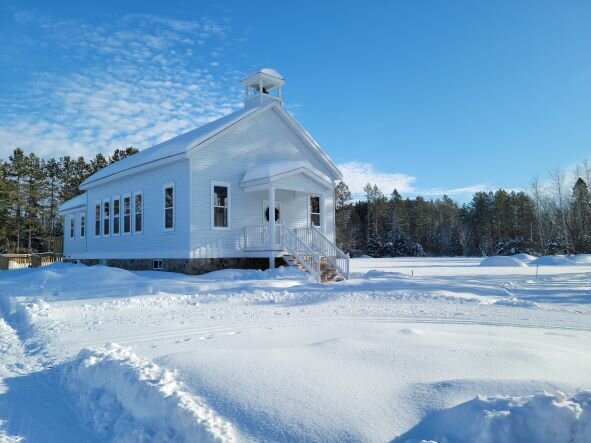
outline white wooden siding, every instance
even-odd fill
[[[243,226],[262,224],[262,210],[263,200],[269,200],[267,191],[245,192],[240,186],[240,182],[248,169],[260,164],[288,160],[307,160],[313,167],[330,177],[331,173],[326,167],[302,140],[291,130],[280,116],[271,108],[265,112],[244,120],[227,130],[216,139],[201,149],[189,151],[190,167],[191,209],[190,251],[191,257],[199,258],[214,257],[236,257],[247,255],[241,251],[243,238]],[[210,187],[211,181],[224,181],[230,183],[231,215],[232,222],[230,230],[211,230],[211,216]],[[308,194],[300,192],[277,190],[276,201],[281,202],[282,218],[291,228],[307,226],[309,218],[308,211]],[[325,193],[326,213],[326,226],[329,237],[334,239],[334,225],[333,200],[332,191]],[[297,181],[303,179],[302,175],[285,180],[295,180],[294,185],[298,185]],[[314,187],[315,191],[320,191],[322,187]]]
[[[87,211],[87,226],[91,226],[87,236],[87,253],[75,258],[187,258],[189,241],[189,162],[185,159],[101,185],[88,190],[88,201],[93,202],[117,196],[126,196],[131,194],[131,234],[94,237],[94,202]],[[174,213],[175,229],[166,231],[164,227],[164,200],[163,185],[174,183],[175,193],[175,204]],[[136,233],[134,227],[134,197],[137,192],[142,192],[143,204],[143,220],[142,233]],[[120,234],[123,230],[123,206],[121,202],[120,213]]]
[[[72,258],[77,255],[85,252],[86,248],[86,242],[88,234],[87,228],[85,237],[81,237],[80,232],[81,215],[86,212],[86,208],[77,208],[63,213],[64,217],[64,249],[63,254],[68,258]],[[75,223],[74,238],[70,238],[70,223],[71,217],[74,217]],[[86,228],[88,225],[88,221],[86,221]]]

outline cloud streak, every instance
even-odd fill
[[[238,74],[219,59],[227,48],[228,25],[208,18],[192,21],[145,15],[129,15],[115,21],[91,24],[74,20],[55,20],[22,11],[13,18],[25,32],[38,33],[41,44],[57,45],[65,56],[63,63],[75,64],[80,67],[65,75],[59,74],[59,69],[40,73],[26,87],[0,97],[0,106],[4,111],[0,117],[1,157],[5,158],[17,146],[32,150],[42,157],[69,155],[92,155],[131,145],[144,148],[167,139],[233,111],[239,107]]]
[[[353,198],[357,200],[364,199],[365,195],[363,189],[366,184],[377,185],[384,194],[389,195],[395,188],[399,193],[409,196],[441,197],[445,195],[462,200],[468,199],[476,192],[485,191],[483,192],[493,191],[499,188],[485,184],[476,184],[463,187],[453,188],[421,188],[416,186],[417,178],[414,176],[402,173],[378,171],[373,164],[361,162],[349,162],[338,165],[344,177],[343,179],[351,191]]]

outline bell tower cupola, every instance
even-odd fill
[[[244,103],[246,108],[267,103],[271,101],[275,101],[282,104],[282,88],[285,83],[283,76],[275,70],[270,68],[262,68],[246,76],[240,81],[244,89]]]

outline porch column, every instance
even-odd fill
[[[275,222],[275,189],[272,185],[269,189],[268,202],[269,200],[269,218],[268,222],[269,242],[270,251],[269,260],[269,268],[274,270],[275,266],[275,258],[274,254],[275,240],[275,233],[276,229]]]
[[[325,193],[321,193],[319,196],[320,214],[320,230],[324,233],[326,233],[326,218],[325,197]]]

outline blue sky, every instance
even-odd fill
[[[422,1],[338,2],[299,1],[295,2],[110,2],[39,2],[3,0],[0,10],[0,154],[4,158],[18,145],[44,156],[92,155],[128,145],[144,148],[229,112],[241,106],[240,76],[260,66],[273,66],[286,77],[285,103],[343,170],[351,188],[358,191],[366,181],[378,184],[388,194],[395,186],[405,194],[435,196],[445,192],[462,201],[474,190],[498,188],[525,189],[533,177],[559,167],[568,168],[590,156],[591,142],[591,2],[579,1],[560,2],[532,1]]]

